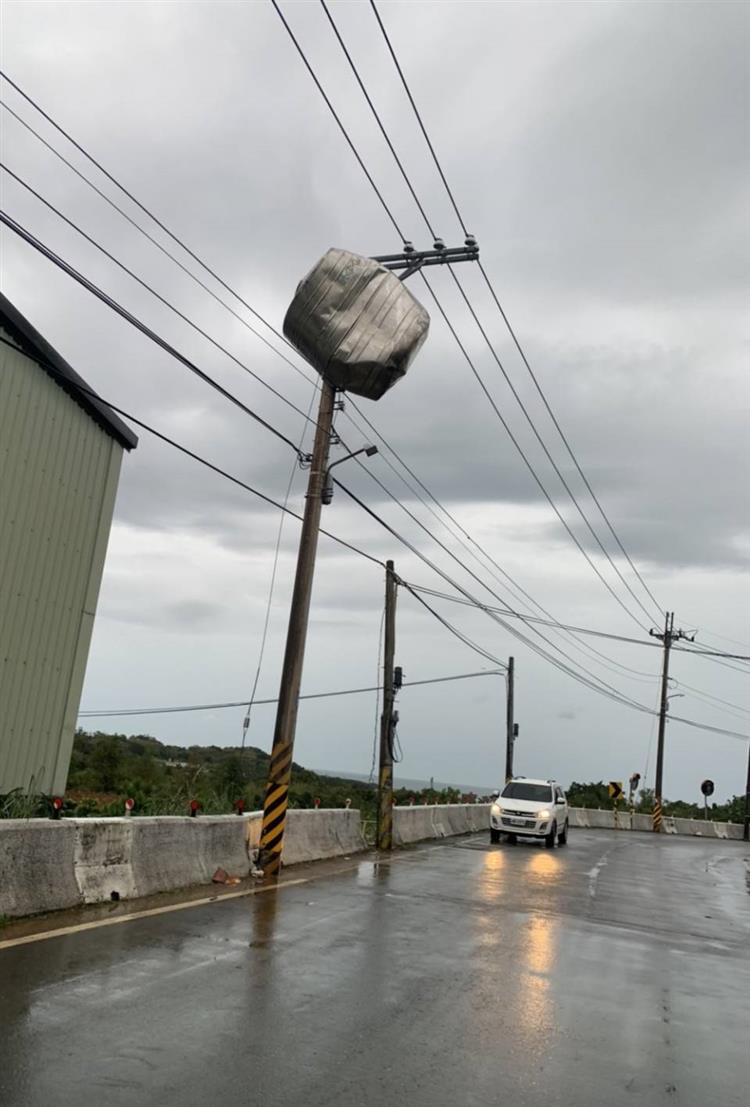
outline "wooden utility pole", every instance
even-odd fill
[[[680,639],[694,640],[694,636],[690,636],[681,630],[674,632],[674,613],[666,613],[664,633],[650,630],[651,636],[659,638],[664,646],[661,692],[661,702],[659,718],[656,772],[652,818],[652,830],[659,834],[662,829],[662,792],[664,753],[664,745],[668,703],[669,660],[672,643]]]
[[[513,778],[514,744],[515,737],[514,720],[514,657],[509,657],[506,675],[506,757],[505,776],[506,782]]]
[[[322,504],[322,495],[328,463],[335,396],[334,386],[323,379],[301,534],[282,673],[268,780],[266,788],[260,846],[259,865],[267,876],[277,875],[280,869],[292,765],[297,716]]]
[[[393,791],[393,743],[395,723],[394,716],[395,685],[394,681],[395,627],[397,584],[393,560],[386,563],[384,656],[383,677],[383,707],[380,730],[378,797],[377,848],[381,850],[392,850]]]

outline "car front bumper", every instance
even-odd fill
[[[526,818],[504,815],[499,816],[491,815],[491,825],[492,829],[508,834],[541,838],[547,836],[553,821],[549,819],[541,821],[532,817]]]

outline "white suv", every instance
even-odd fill
[[[519,777],[510,780],[492,804],[490,815],[490,838],[493,843],[499,843],[501,833],[507,835],[509,841],[515,842],[518,836],[543,839],[547,847],[553,848],[556,840],[560,846],[567,844],[568,824],[568,806],[566,796],[562,789],[555,781],[530,779]]]

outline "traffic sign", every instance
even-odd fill
[[[623,794],[623,786],[622,782],[614,781],[610,781],[608,785],[608,794],[611,799],[618,800]]]
[[[709,779],[707,779],[702,782],[700,787],[703,795],[707,797],[712,795],[714,792],[714,782]]]

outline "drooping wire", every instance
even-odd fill
[[[380,684],[382,659],[384,644],[385,603],[381,611],[378,639],[377,668],[377,683],[375,701],[375,709],[373,743],[371,767],[368,779],[368,783],[372,784],[374,780],[377,761],[380,720],[380,694],[383,688]]]
[[[252,707],[257,691],[262,669],[269,629],[271,612],[276,581],[286,512],[295,477],[300,467],[297,460],[291,468],[280,515],[272,563],[272,569],[255,674],[245,716],[243,720],[240,757],[244,751],[250,726]],[[298,447],[298,455],[302,454],[307,427],[306,422],[301,435]],[[317,387],[312,394],[307,414],[309,420],[317,394]]]

